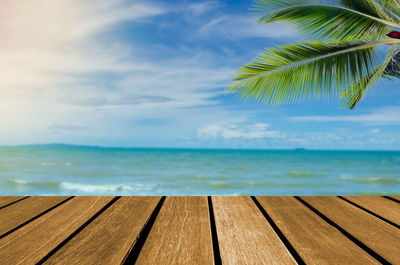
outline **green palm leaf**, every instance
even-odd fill
[[[233,85],[227,91],[239,95],[244,99],[252,99],[258,102],[269,103],[277,105],[287,102],[293,102],[299,99],[304,98],[327,96],[339,88],[344,88],[354,84],[359,80],[362,80],[374,72],[377,64],[377,56],[375,50],[376,45],[387,43],[389,41],[371,42],[333,42],[329,43],[313,42],[295,44],[269,49],[259,55],[256,61],[250,63],[241,68],[240,73],[236,75]]]
[[[390,20],[391,16],[387,9],[385,7],[389,4],[384,0],[383,2],[378,0],[339,0],[340,4],[347,7],[352,9],[372,16],[375,17],[381,18],[385,20]]]
[[[391,53],[389,53],[388,58],[390,59],[388,64],[387,64],[386,68],[383,73],[382,77],[383,77],[389,80],[392,80],[392,77],[399,78],[400,80],[400,51],[397,49],[393,49]]]
[[[300,32],[309,34],[320,39],[352,40],[357,39],[365,39],[366,36],[373,36],[375,40],[381,38],[387,32],[389,27],[399,26],[398,24],[390,20],[390,14],[382,5],[371,0],[358,0],[326,1],[304,0],[259,0],[253,9],[258,13],[264,14],[257,20],[262,23],[268,23],[280,21],[287,21],[294,25]],[[369,32],[373,32],[373,34],[366,34]]]
[[[393,21],[398,23],[400,20],[400,0],[378,0],[379,3],[389,15],[389,20]]]
[[[394,49],[387,55],[387,57],[384,62],[377,67],[369,74],[360,79],[358,82],[344,90],[340,94],[345,106],[351,109],[355,108],[363,97],[364,97],[369,89],[379,81],[381,77],[387,77],[385,78],[394,77],[400,78],[399,71],[399,64],[396,60],[400,59],[397,55],[398,50]]]

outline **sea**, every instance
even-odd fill
[[[400,151],[337,151],[299,150],[247,150],[215,149],[166,149],[144,148],[112,148],[60,145],[25,146],[0,147],[0,195],[130,195],[134,196],[149,195],[319,195],[400,195]]]

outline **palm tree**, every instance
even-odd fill
[[[400,28],[400,0],[258,0],[253,9],[259,14],[258,22],[265,24],[281,21],[290,23],[299,31],[306,34],[307,38],[313,37],[314,41],[291,44],[267,49],[258,55],[257,59],[243,66],[235,77],[232,84],[227,91],[240,96],[245,100],[250,99],[255,101],[277,105],[284,103],[294,102],[304,99],[327,97],[333,94],[338,94],[346,107],[353,109],[360,101],[370,88],[382,78],[391,79],[400,78],[400,32],[394,30]]]

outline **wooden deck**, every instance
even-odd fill
[[[400,264],[400,197],[218,197],[0,197],[0,264],[141,264],[197,264],[201,265],[216,264],[367,264]]]

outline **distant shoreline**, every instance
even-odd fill
[[[48,144],[32,144],[10,145],[0,145],[0,148],[21,148],[28,147],[26,148],[37,147],[62,148],[76,148],[99,149],[108,149],[131,150],[186,150],[191,151],[189,150],[197,151],[195,150],[224,151],[284,151],[307,152],[322,152],[326,151],[333,152],[393,152],[400,152],[400,150],[374,149],[321,149],[305,148],[301,147],[281,149],[245,148],[229,148],[199,147],[159,147],[127,146],[111,146],[89,145],[68,144],[62,143],[52,143]]]

